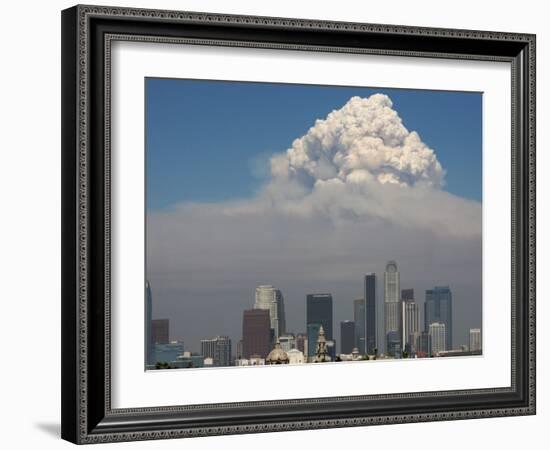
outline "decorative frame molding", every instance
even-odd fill
[[[242,16],[78,5],[62,12],[62,228],[62,437],[78,444],[90,443],[323,428],[535,414],[535,42],[535,35],[508,33],[248,16]],[[512,66],[512,384],[509,388],[485,389],[203,405],[124,409],[112,409],[110,398],[110,85],[111,42],[122,40],[330,52],[496,61],[508,61]],[[228,410],[235,415],[227,420]]]

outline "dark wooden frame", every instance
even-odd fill
[[[76,6],[62,12],[62,438],[77,443],[87,443],[304,429],[535,414],[535,35],[289,19],[89,6]],[[512,385],[504,388],[349,397],[338,397],[243,403],[127,409],[112,409],[110,399],[110,115],[110,43],[114,40],[137,40],[161,42],[189,42],[199,45],[221,45],[331,52],[340,52],[462,59],[509,61],[512,67],[512,238]]]

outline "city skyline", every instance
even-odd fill
[[[452,285],[454,299],[454,340],[468,343],[468,329],[481,326],[481,126],[481,94],[475,93],[344,87],[147,79],[147,278],[155,290],[156,305],[153,318],[170,318],[172,338],[182,338],[195,349],[202,339],[228,335],[236,346],[242,324],[242,311],[254,308],[257,286],[270,285],[280,290],[284,299],[285,331],[306,333],[306,294],[329,292],[333,300],[333,334],[342,320],[354,320],[353,299],[366,297],[365,274],[376,273],[376,319],[384,318],[384,273],[387,260],[398,261],[401,287],[414,289],[417,295],[440,285]]]
[[[354,320],[344,320],[334,326],[333,314],[332,293],[306,294],[306,332],[281,329],[280,324],[285,324],[284,299],[283,292],[272,285],[257,285],[253,309],[243,311],[242,334],[237,343],[236,352],[232,353],[232,341],[227,335],[202,339],[200,353],[188,348],[183,354],[184,340],[175,340],[170,343],[179,347],[181,355],[175,358],[179,362],[171,368],[183,368],[182,361],[190,362],[194,358],[201,358],[213,367],[273,364],[281,364],[267,361],[274,353],[288,362],[287,351],[292,361],[299,355],[300,363],[333,362],[350,359],[359,360],[365,355],[398,358],[438,356],[440,352],[449,352],[449,356],[482,354],[481,328],[471,328],[467,330],[469,340],[453,347],[446,331],[453,329],[452,304],[452,291],[449,286],[437,286],[425,291],[423,302],[415,300],[414,288],[399,289],[399,275],[397,263],[393,260],[386,263],[384,282],[383,303],[399,303],[399,326],[389,329],[385,317],[383,323],[378,324],[379,317],[373,309],[367,314],[365,298],[353,299]],[[174,355],[174,348],[165,348],[168,343],[168,319],[151,319],[147,314],[145,327],[148,331],[153,323],[153,336],[160,335],[154,329],[159,325],[166,329],[161,332],[162,339],[154,343],[160,344],[160,354]],[[370,350],[367,344],[367,329],[373,321],[375,328],[383,328],[385,332],[383,339],[373,341]],[[365,274],[365,295],[373,295],[377,290],[375,273]],[[146,281],[146,311],[151,312],[151,285]],[[301,347],[297,342],[298,336],[305,336],[306,342]],[[318,354],[321,343],[324,352],[322,357]],[[357,334],[362,321],[366,326]],[[166,368],[164,360],[158,368]],[[335,327],[340,330],[332,336]],[[434,314],[434,301],[438,305]],[[204,367],[200,365],[190,365],[189,367]],[[375,330],[370,335],[378,335]]]
[[[349,314],[341,315],[339,320],[333,313],[332,320],[333,324],[332,331],[337,342],[337,348],[340,349],[341,336],[340,335],[340,323],[352,321],[354,324],[354,335],[355,347],[362,348],[357,343],[357,323],[355,311],[355,302],[362,301],[363,308],[361,314],[362,316],[366,314],[364,307],[364,297],[349,300]],[[188,343],[195,349],[200,348],[201,341],[205,339],[211,339],[223,335],[229,335],[233,343],[237,343],[241,339],[242,335],[234,331],[230,333],[217,333],[214,331],[196,339],[190,339],[185,337],[182,333],[174,332],[170,335],[170,341],[180,341]],[[428,332],[428,327],[425,316],[427,293],[442,287],[433,285],[430,289],[424,290],[419,299],[413,299],[416,307],[418,316],[417,331],[424,331]],[[453,338],[450,342],[457,341],[462,345],[467,345],[471,339],[471,330],[476,329],[481,329],[481,315],[478,320],[477,318],[471,320],[472,326],[469,325],[463,329],[454,330],[455,327],[450,326],[454,333]],[[295,317],[291,318],[291,323],[297,324],[303,321],[306,325],[300,328],[300,325],[288,327],[282,335],[293,334],[294,336],[302,334],[307,335],[307,298],[315,294],[303,294],[304,313],[303,318]],[[385,324],[385,319],[381,324],[379,318],[379,313],[374,320],[376,321],[376,347],[381,352],[385,351],[386,344],[383,340]],[[153,314],[152,322],[153,326],[153,337],[155,334],[154,327],[155,323],[165,324],[168,319],[157,317]],[[411,299],[400,296],[399,305],[399,310]],[[384,301],[379,299],[377,295],[376,300],[376,307],[383,311]],[[253,290],[255,293],[260,288],[268,286],[274,288],[272,285],[258,285]],[[255,306],[256,302],[253,299],[249,310],[260,309]],[[173,323],[176,330],[181,329],[181,325],[177,327],[178,322],[176,318]],[[149,282],[147,282],[147,288],[148,295],[150,295],[151,287]],[[402,313],[398,316],[400,321],[404,321]],[[381,286],[376,285],[376,290],[384,290]],[[409,288],[405,291],[415,291],[415,288]],[[283,289],[274,289],[282,294]],[[320,295],[329,295],[332,299],[332,294],[324,293]],[[268,316],[269,323],[272,324],[271,317]],[[373,273],[369,273],[364,276],[376,275]],[[275,340],[275,334],[271,337]],[[288,320],[285,316],[284,321]]]

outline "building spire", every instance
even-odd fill
[[[327,350],[326,344],[325,333],[322,325],[320,325],[317,341],[316,357],[314,361],[315,363],[324,362],[330,362],[330,357]]]

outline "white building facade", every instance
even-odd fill
[[[397,266],[396,261],[388,261],[384,274],[384,320],[385,340],[387,340],[390,333],[394,334],[396,333],[400,334],[401,325],[400,290],[400,277]]]
[[[435,322],[429,325],[429,334],[431,337],[432,355],[437,356],[438,353],[446,350],[446,328],[445,323]]]
[[[289,364],[304,364],[305,362],[305,357],[303,353],[299,350],[295,348],[292,349],[286,352],[288,356],[289,360]]]
[[[269,310],[270,314],[270,321],[274,336],[275,341],[276,340],[285,333],[286,326],[285,322],[284,299],[280,290],[276,289],[271,285],[261,285],[256,288],[254,309],[258,309]]]
[[[477,328],[473,328],[475,329],[470,329],[469,334],[469,350],[472,352],[481,352],[482,348],[481,329]]]

